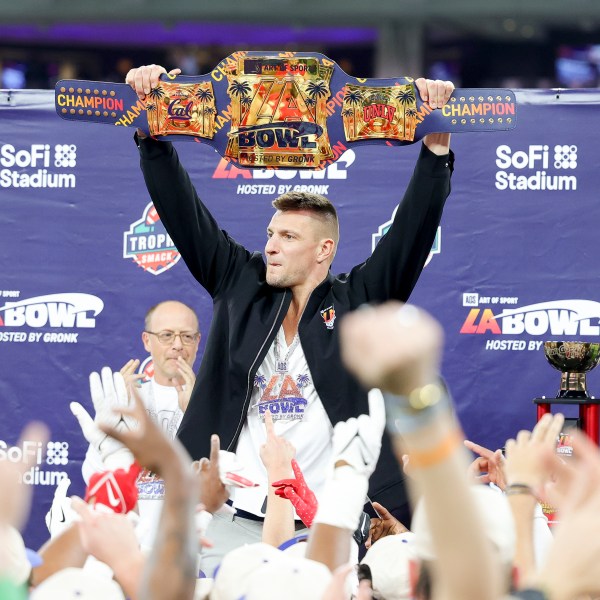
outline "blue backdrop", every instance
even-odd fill
[[[203,332],[209,330],[211,300],[189,274],[153,210],[141,176],[131,130],[63,121],[54,114],[53,91],[4,91],[0,93],[0,246],[5,265],[0,287],[0,402],[0,460],[27,421],[35,417],[49,423],[52,443],[44,459],[30,443],[20,447],[39,460],[24,479],[35,487],[35,506],[25,537],[29,545],[38,546],[47,536],[43,520],[59,477],[70,476],[73,492],[82,492],[80,468],[86,445],[67,405],[75,399],[89,406],[88,373],[107,365],[118,370],[130,357],[146,358],[140,338],[146,309],[162,299],[179,298],[196,308]],[[557,394],[560,375],[547,364],[540,346],[545,339],[600,340],[600,302],[597,295],[600,269],[596,248],[600,206],[597,199],[599,163],[593,134],[600,129],[600,92],[588,91],[518,91],[518,127],[510,132],[455,134],[452,145],[457,157],[452,190],[431,259],[411,299],[441,320],[447,337],[443,372],[452,389],[467,436],[489,447],[499,447],[519,429],[535,423],[534,396]],[[340,210],[342,242],[333,267],[340,272],[365,259],[387,226],[411,173],[418,145],[400,148],[382,146],[336,147],[337,161],[321,172],[239,170],[222,161],[212,149],[202,144],[180,144],[178,149],[202,197],[224,229],[250,249],[263,249],[273,196],[300,185],[328,196]],[[600,369],[588,376],[590,391],[600,393]]]

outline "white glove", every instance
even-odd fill
[[[63,478],[58,482],[55,492],[52,504],[48,512],[45,517],[45,522],[52,539],[60,534],[71,525],[77,515],[71,507],[71,498],[66,495],[71,482],[69,478]]]
[[[381,392],[377,389],[372,389],[369,393],[368,399],[369,405],[369,415],[364,414],[356,418],[352,417],[346,421],[339,422],[334,426],[332,443],[333,447],[333,462],[334,466],[338,461],[344,461],[354,468],[357,472],[369,477],[375,469],[379,456],[381,448],[383,431],[385,426],[385,407]]]
[[[368,490],[368,479],[374,470],[379,457],[383,432],[385,425],[385,408],[382,393],[377,389],[373,389],[368,393],[369,413],[337,423],[333,431],[332,471],[318,497],[318,509],[312,524],[321,523],[353,531],[358,527]],[[348,464],[336,468],[335,466],[340,460]]]
[[[89,376],[91,396],[95,411],[94,420],[87,411],[80,403],[74,402],[70,403],[70,409],[78,420],[85,438],[99,453],[106,468],[111,471],[120,468],[126,469],[133,463],[133,454],[121,444],[100,430],[98,425],[102,423],[120,431],[133,429],[137,428],[137,422],[131,417],[122,413],[118,410],[129,405],[128,395],[123,377],[119,372],[112,373],[109,367],[103,367],[100,375],[94,371]]]
[[[246,468],[238,459],[237,454],[223,450],[219,450],[219,475],[222,482],[228,489],[231,496],[232,488],[237,487],[242,488],[255,487],[259,485],[246,477],[244,472]]]

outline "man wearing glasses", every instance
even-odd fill
[[[152,357],[154,371],[151,379],[136,372],[141,362],[137,359],[128,361],[120,371],[127,384],[132,384],[139,388],[140,396],[148,412],[170,437],[174,438],[187,407],[195,380],[194,365],[201,337],[197,315],[190,307],[179,301],[164,301],[150,308],[146,314],[142,339],[145,349]],[[138,480],[138,503],[141,525],[138,529],[141,545],[151,547],[162,504],[161,500],[164,492],[164,483],[149,471],[143,471]],[[106,470],[98,452],[91,444],[82,465],[82,473],[86,484],[93,473]]]

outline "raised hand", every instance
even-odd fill
[[[471,464],[468,471],[477,483],[486,484],[493,483],[504,491],[506,484],[506,479],[504,471],[505,463],[505,459],[500,449],[494,451],[482,446],[468,440],[464,440],[464,445],[473,452],[479,455]]]
[[[396,535],[407,532],[409,530],[399,521],[382,505],[373,501],[373,506],[379,516],[371,518],[369,536],[365,544],[366,548],[370,548],[373,543],[380,539],[389,535]]]
[[[144,99],[150,92],[153,88],[157,87],[159,80],[161,74],[166,73],[170,76],[173,77],[181,73],[181,70],[177,68],[167,72],[165,68],[159,65],[152,64],[132,69],[127,73],[125,83],[131,86],[140,99]]]
[[[434,80],[422,78],[417,78],[414,83],[423,101],[428,103],[431,108],[441,108],[449,99],[454,89],[454,84],[450,81]]]
[[[287,498],[291,502],[300,518],[306,527],[310,528],[318,507],[318,502],[316,496],[308,486],[305,480],[302,472],[296,460],[292,458],[291,463],[295,478],[291,479],[284,479],[273,482],[272,485],[275,489],[276,496]]]
[[[56,488],[52,504],[48,512],[45,517],[45,522],[50,534],[51,539],[59,535],[71,525],[75,515],[71,505],[71,498],[67,496],[68,489],[71,483],[70,479],[65,477],[59,481]]]
[[[285,477],[290,475],[292,471],[291,466],[291,461],[295,457],[296,451],[295,447],[287,440],[283,437],[276,434],[271,413],[267,410],[265,414],[266,442],[260,447],[259,452],[260,457],[266,469],[270,479]]]
[[[558,413],[554,415],[545,415],[540,419],[531,432],[524,430],[519,432],[515,439],[511,439],[506,442],[506,478],[508,484],[519,484],[529,486],[536,494],[541,495],[544,486],[550,479],[552,472],[544,467],[546,454],[555,451],[561,429],[564,423],[564,418],[562,414]]]
[[[178,403],[181,410],[185,412],[189,403],[196,378],[192,368],[180,355],[177,359],[177,369],[179,373],[179,377],[172,379],[178,394]]]
[[[126,450],[123,445],[100,429],[101,424],[119,432],[130,431],[136,427],[136,420],[126,410],[129,404],[127,391],[123,377],[120,373],[114,373],[107,367],[103,367],[100,375],[94,371],[90,375],[90,392],[95,411],[94,419],[79,402],[71,402],[70,409],[78,420],[83,434],[86,439],[99,453],[107,469],[128,468],[133,461],[131,453]]]
[[[382,436],[385,425],[385,409],[383,399],[378,390],[372,390],[369,394],[369,414],[363,414],[356,418],[352,417],[346,421],[339,422],[334,426],[332,443],[334,465],[339,466],[341,462],[350,465],[357,471],[370,476],[374,470],[378,460],[381,447]]]
[[[389,302],[376,308],[367,307],[346,315],[341,325],[341,352],[344,363],[366,388],[380,388],[384,391],[401,396],[408,396],[413,390],[438,380],[443,340],[443,331],[440,324],[424,311],[412,305],[403,305],[397,302]]]
[[[205,457],[193,463],[193,467],[200,485],[199,502],[205,505],[205,510],[213,514],[220,509],[229,497],[229,491],[223,482],[220,467],[220,441],[218,435],[214,434],[211,437],[211,443],[210,458]],[[223,476],[227,475],[223,472]]]
[[[141,380],[146,376],[142,373],[136,373],[140,363],[139,359],[130,359],[119,371],[123,377],[126,387],[128,388],[131,386],[137,387],[141,387]]]

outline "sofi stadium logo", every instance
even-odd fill
[[[95,317],[104,309],[104,302],[96,296],[82,293],[62,293],[35,297],[6,302],[0,309],[0,342],[35,342],[58,343],[78,343],[79,332],[56,331],[67,329],[87,329],[94,328],[96,323]],[[34,331],[49,328],[55,331]],[[19,292],[10,291],[11,296]],[[28,329],[23,332],[22,328]]]
[[[578,154],[578,147],[574,145],[559,145],[554,146],[544,145],[531,145],[520,148],[513,148],[507,145],[499,145],[496,150],[496,166],[500,169],[496,172],[495,183],[496,188],[500,190],[510,190],[573,191],[577,189],[577,178],[572,172],[577,168]]]
[[[373,251],[383,236],[387,233],[394,221],[398,207],[397,205],[393,212],[391,219],[378,227],[378,231],[372,234],[372,251]],[[435,254],[439,254],[441,251],[441,227],[438,227],[433,244],[424,266],[427,266]]]
[[[475,294],[463,294],[463,306],[471,306],[460,330],[461,334],[493,336],[524,336],[549,338],[576,337],[600,337],[600,303],[591,300],[573,299],[544,302],[518,307],[497,307],[493,309],[481,305],[489,303],[495,304],[502,300],[512,301],[517,299],[497,297],[482,297]],[[486,349],[538,349],[543,342],[539,340],[532,340],[528,345],[525,340],[487,339]]]
[[[129,230],[124,233],[123,258],[131,259],[139,266],[152,275],[159,275],[174,266],[180,260],[180,255],[170,237],[167,233],[153,204],[149,203],[144,210],[141,218],[131,224]]]
[[[59,481],[68,477],[67,472],[60,470],[53,470],[53,467],[66,467],[69,462],[69,443],[64,441],[49,441],[44,449],[41,442],[28,440],[23,440],[20,445],[12,446],[0,438],[0,462],[4,461],[16,463],[26,461],[33,466],[22,475],[22,482],[29,485],[41,485],[56,486]]]
[[[0,187],[7,188],[74,188],[76,184],[76,177],[72,170],[76,165],[77,149],[76,144],[33,144],[23,147],[17,147],[11,144],[2,144],[0,148]]]
[[[221,159],[212,175],[212,179],[231,179],[238,180],[236,191],[237,195],[254,195],[258,194],[279,195],[292,191],[308,192],[327,195],[331,184],[323,182],[347,179],[349,169],[356,159],[355,152],[340,143],[333,147],[334,156],[329,165],[320,170],[308,169],[245,169],[234,166],[225,159]],[[282,183],[286,180],[290,183]]]

